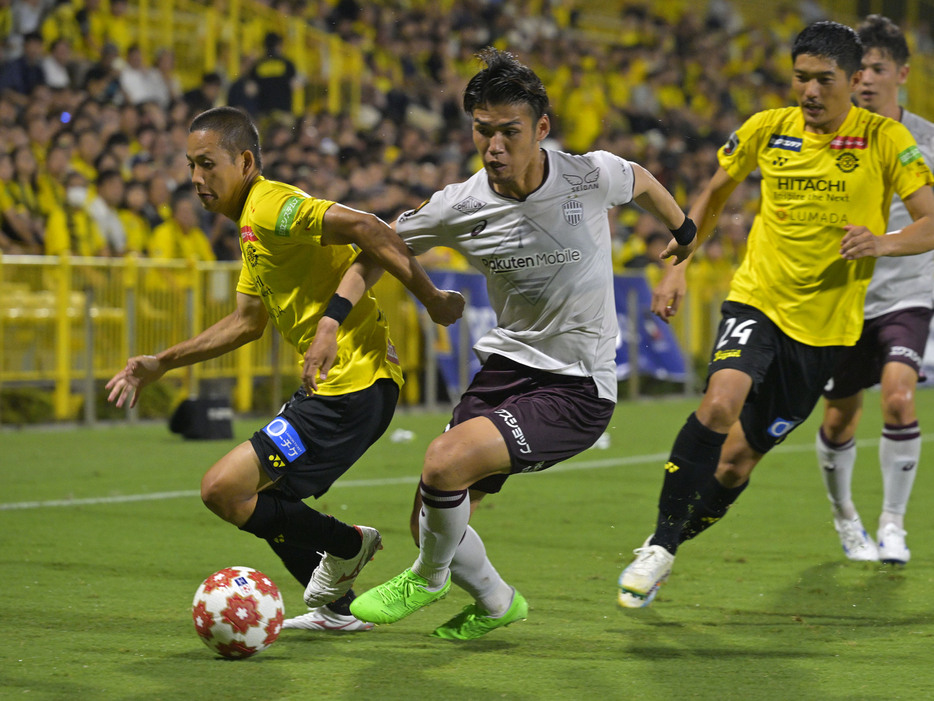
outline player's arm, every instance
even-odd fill
[[[155,355],[144,355],[130,358],[125,368],[112,378],[106,385],[106,389],[111,390],[107,400],[121,407],[129,397],[131,407],[137,403],[140,390],[172,369],[193,364],[222,355],[262,336],[268,320],[268,314],[259,297],[237,292],[237,307],[233,312],[196,336],[174,345]]]
[[[696,241],[696,228],[690,218],[686,216],[668,190],[647,170],[636,163],[631,163],[634,175],[633,188],[633,200],[642,208],[651,214],[668,228],[674,236],[661,257],[666,258],[675,256],[675,266],[682,262],[693,252]]]
[[[318,381],[324,381],[337,356],[337,332],[340,325],[365,292],[376,283],[383,273],[383,269],[364,252],[361,252],[343,276],[333,297],[317,325],[314,338],[304,354],[302,377],[302,385],[311,393],[318,390]]]
[[[684,298],[686,291],[686,268],[694,256],[697,247],[715,228],[719,217],[728,199],[740,182],[733,179],[722,167],[718,168],[707,185],[690,208],[688,217],[696,223],[697,231],[694,249],[687,258],[684,264],[668,266],[662,278],[653,291],[651,311],[666,322],[676,314]]]
[[[898,256],[914,255],[934,249],[934,189],[923,186],[907,197],[903,201],[913,220],[911,224],[898,231],[878,236],[865,227],[849,225],[844,227],[846,231],[841,243],[841,256],[849,261],[863,257]]]
[[[402,282],[426,308],[433,321],[443,325],[451,325],[463,314],[464,301],[459,292],[438,290],[403,241],[398,237],[390,226],[372,214],[349,208],[335,203],[327,209],[323,219],[322,244],[355,244],[374,262]]]

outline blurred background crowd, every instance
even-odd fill
[[[603,148],[644,165],[668,187],[685,208],[716,165],[716,150],[741,121],[756,110],[789,105],[790,42],[803,25],[832,13],[831,2],[589,2],[585,0],[477,0],[426,2],[395,0],[373,3],[344,0],[190,3],[174,0],[0,0],[0,250],[6,253],[48,254],[234,260],[240,255],[232,223],[203,211],[190,189],[185,151],[188,125],[197,112],[227,103],[252,113],[261,129],[265,176],[295,184],[311,194],[373,212],[389,221],[447,183],[464,179],[479,167],[459,100],[466,80],[479,68],[473,54],[489,43],[512,51],[541,75],[550,94],[553,129],[548,146],[574,152]],[[758,196],[753,178],[732,199],[716,235],[707,242],[692,275],[706,277],[711,289],[724,286],[740,258]],[[657,274],[657,254],[670,236],[651,218],[629,207],[613,214],[615,268]],[[902,2],[902,21],[916,55],[931,54],[931,37],[922,11],[911,14]],[[458,268],[465,264],[442,250],[425,264]],[[167,33],[181,16],[201,34]],[[874,9],[857,2],[845,4],[854,12]]]

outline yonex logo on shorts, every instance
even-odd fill
[[[267,426],[262,429],[280,449],[287,460],[292,461],[306,452],[306,448],[300,438],[294,427],[287,421],[281,417],[277,417],[270,422]]]

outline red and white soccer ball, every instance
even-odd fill
[[[223,657],[237,659],[249,657],[263,650],[277,640],[281,630],[284,617],[284,608],[278,588],[267,575],[248,567],[236,566],[222,569],[208,577],[197,590],[192,605],[192,612],[195,629],[203,642]]]

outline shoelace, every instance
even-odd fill
[[[410,595],[418,588],[424,588],[414,578],[409,572],[404,572],[388,582],[385,586],[377,589],[377,592],[383,602],[387,604],[404,598]]]

